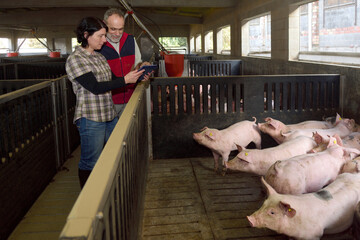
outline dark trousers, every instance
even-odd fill
[[[82,189],[86,182],[91,172],[91,170],[84,170],[78,169],[78,173],[80,184],[81,189]]]

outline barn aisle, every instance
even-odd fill
[[[188,159],[177,159],[155,160],[150,163],[147,184],[144,209],[142,236],[142,240],[169,239],[238,239],[285,240],[287,237],[267,229],[259,229],[250,227],[246,217],[258,209],[262,204],[265,198],[265,193],[262,188],[259,176],[250,174],[232,172],[222,176],[213,172],[213,158],[190,158]],[[349,230],[342,234],[324,236],[322,240],[352,240]]]
[[[73,206],[80,192],[80,187],[77,174],[78,164],[80,157],[80,146],[72,153],[72,155],[64,164],[62,170],[55,175],[52,182],[49,184],[30,209],[15,229],[8,239],[11,240],[39,240],[37,239],[46,240],[57,240],[65,224],[67,217]]]

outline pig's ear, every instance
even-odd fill
[[[271,125],[274,129],[278,129],[280,126],[278,125],[280,125],[278,121],[272,119],[268,122],[270,126]]]
[[[331,147],[332,146],[337,145],[337,139],[333,137],[330,136],[328,146],[327,144],[327,148]]]
[[[266,123],[267,122],[268,122],[272,120],[272,118],[268,117],[264,119]]]
[[[236,144],[236,146],[239,152],[243,151],[244,149],[245,151],[245,148],[241,146]]]
[[[336,116],[335,125],[336,125],[343,119],[341,117],[337,112]]]
[[[266,189],[267,191],[267,196],[269,196],[273,194],[277,194],[277,193],[265,180],[263,176],[261,178],[262,183]]]
[[[348,156],[351,160],[355,159],[356,157],[360,155],[360,151],[358,149],[352,148],[343,148],[344,154],[344,156]]]
[[[215,140],[215,134],[211,131],[209,131],[205,133],[205,136],[212,140]]]
[[[284,132],[281,130],[280,131],[280,135],[283,137],[287,137],[291,135],[292,131]]]
[[[322,143],[323,139],[321,135],[319,134],[317,133],[319,132],[315,132],[314,134],[313,132],[313,137],[315,142],[318,144]]]
[[[342,140],[338,134],[336,134],[332,136],[336,139],[338,145],[341,146],[343,146],[343,144]]]
[[[201,132],[209,128],[206,126],[200,130]]]
[[[291,208],[290,204],[280,201],[279,204],[280,209],[282,210],[283,214],[290,218],[294,217],[296,214],[296,210],[292,208]]]

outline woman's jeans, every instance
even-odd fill
[[[106,122],[97,122],[89,120],[85,118],[81,118],[76,121],[76,125],[79,131],[80,136],[81,148],[81,156],[79,164],[79,170],[92,170],[94,167],[100,155],[116,124],[119,118],[115,117],[114,120]]]

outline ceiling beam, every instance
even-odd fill
[[[0,2],[0,8],[40,8],[63,7],[112,7],[121,6],[121,3],[117,0],[85,0],[87,1],[81,0],[24,0],[8,1],[4,0]],[[238,4],[239,0],[130,0],[132,1],[126,0],[133,7],[223,7],[233,7]]]
[[[76,9],[55,8],[57,9],[44,9],[29,11],[16,11],[9,13],[0,13],[0,26],[14,26],[16,22],[16,26],[38,27],[43,26],[55,26],[59,25],[68,26],[76,26],[80,20],[84,17],[91,16],[102,18],[106,8]],[[158,25],[172,25],[195,24],[202,24],[202,18],[198,17],[186,16],[172,15],[153,13],[149,12],[145,12],[141,14],[150,19]],[[144,24],[149,23],[144,18]],[[143,19],[141,15],[136,15],[141,19]]]

